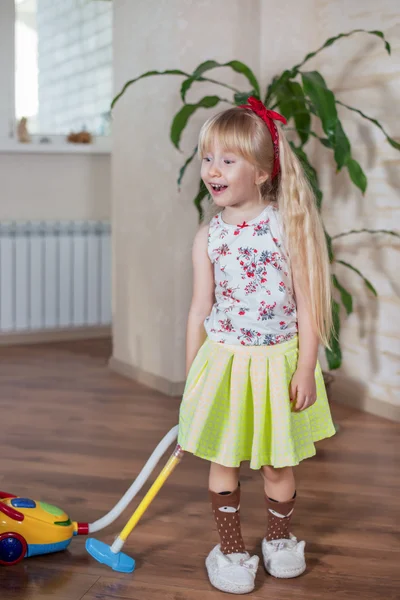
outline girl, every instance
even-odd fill
[[[329,264],[324,234],[312,191],[299,162],[276,121],[286,122],[282,116],[268,109],[257,99],[250,97],[247,105],[229,109],[208,120],[200,130],[199,153],[202,159],[201,176],[220,212],[213,217],[209,226],[201,228],[195,238],[193,248],[194,286],[187,330],[187,381],[180,410],[179,443],[183,449],[210,461],[209,492],[220,541],[205,560],[211,584],[221,590],[238,594],[252,592],[259,558],[248,554],[241,534],[239,469],[242,461],[250,461],[250,468],[260,470],[263,478],[267,512],[266,534],[261,543],[266,571],[276,577],[296,577],[305,571],[304,545],[289,532],[296,496],[293,466],[315,454],[314,442],[335,434],[317,354],[319,342],[328,345],[331,329],[331,297]]]

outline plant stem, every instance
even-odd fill
[[[383,233],[391,235],[400,238],[400,234],[390,230],[383,230],[385,229],[379,230],[362,229],[358,230],[351,230],[347,232],[341,233],[331,237],[332,240],[347,236],[351,234],[368,233],[372,234]]]
[[[346,104],[341,101],[336,99],[336,103],[348,109],[349,110],[357,113],[365,119],[376,125],[383,133],[389,142],[392,146],[399,150],[400,148],[400,144],[390,137],[385,130],[381,124],[374,118],[370,117],[360,110]]]
[[[231,90],[236,93],[238,93],[241,91],[234,87],[229,85],[210,78],[207,78],[203,77],[198,81],[207,81],[222,86]]]

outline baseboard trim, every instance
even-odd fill
[[[112,356],[110,359],[108,364],[110,369],[121,375],[134,380],[146,386],[156,390],[166,395],[175,397],[183,394],[185,382],[173,382],[163,377],[148,372],[138,367],[126,363]]]
[[[332,384],[331,393],[332,400],[336,403],[342,404],[360,411],[364,412],[396,422],[400,422],[400,407],[374,398],[367,395],[364,390],[361,390],[355,382],[336,376]]]
[[[9,345],[19,345],[58,342],[85,339],[102,338],[111,336],[111,326],[87,326],[83,327],[63,328],[40,330],[29,332],[0,334],[0,346]]]

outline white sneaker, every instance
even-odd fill
[[[290,533],[290,539],[286,539],[274,540],[269,542],[264,538],[262,541],[262,550],[265,569],[271,575],[278,578],[292,578],[300,575],[306,570],[306,564],[304,555],[305,541],[298,542],[295,536]]]
[[[240,553],[223,554],[220,549],[220,543],[211,550],[205,562],[210,582],[216,588],[222,591],[237,594],[244,594],[253,591],[255,584],[254,583],[259,561],[259,556],[250,556],[248,552]]]

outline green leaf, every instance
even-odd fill
[[[369,31],[368,33],[375,35],[379,37],[384,40],[385,44],[385,47],[389,55],[391,54],[391,47],[389,43],[390,42],[387,42],[384,36],[383,32],[382,32],[378,30],[373,30],[375,31]]]
[[[376,296],[378,296],[377,292],[373,285],[371,283],[358,269],[346,262],[342,260],[335,261],[345,266],[353,271],[359,275],[363,280],[367,288]]]
[[[310,133],[311,119],[309,111],[300,111],[294,115],[294,121],[296,124],[297,134],[298,132],[302,144],[305,144],[308,140]]]
[[[280,87],[286,83],[289,79],[297,75],[297,72],[295,73],[286,69],[280,76],[274,76],[270,84],[267,89],[264,101],[264,104],[268,107],[270,104],[272,98]]]
[[[324,228],[325,237],[327,245],[329,260],[331,264],[334,260],[334,256],[332,244],[332,239],[325,229]]]
[[[212,79],[208,77],[199,77],[194,80],[197,82],[209,82],[228,89],[234,92],[235,93],[239,93],[239,91],[234,87],[230,85],[214,79]],[[186,89],[186,83],[190,78],[191,80],[191,76],[189,76],[189,78],[183,82],[182,86],[181,87],[181,96],[184,103],[186,103],[186,97],[185,99],[186,92],[185,87]]]
[[[323,144],[328,147],[334,148],[334,155],[338,171],[345,165],[348,169],[352,181],[364,194],[367,187],[367,179],[361,167],[357,161],[351,157],[351,148],[350,143],[337,116],[336,105],[334,108],[334,114],[331,113],[332,105],[336,102],[333,93],[326,86],[325,82],[318,72],[312,73],[302,73],[303,84],[307,94],[310,96],[313,103],[317,108],[318,115],[321,119],[324,130],[328,136],[327,142],[323,138],[319,138]],[[333,123],[336,118],[335,132],[332,131]],[[309,132],[313,136],[318,137],[313,132]]]
[[[351,295],[339,282],[336,275],[332,274],[332,281],[334,286],[339,292],[341,297],[342,303],[345,308],[347,315],[351,314],[353,310],[353,300]]]
[[[318,116],[316,109],[314,107],[310,101],[308,104],[308,106],[311,114],[312,114],[316,116]]]
[[[319,138],[321,144],[330,149],[333,149],[334,147],[332,143],[326,138]]]
[[[234,94],[234,104],[238,106],[243,104],[247,104],[247,101],[250,96],[254,96],[256,92],[254,91],[256,90],[252,90],[249,92],[239,92]]]
[[[205,96],[200,101],[195,104],[185,104],[175,116],[171,126],[170,137],[175,147],[179,149],[179,146],[181,135],[191,115],[199,108],[210,108],[216,106],[220,102],[225,100],[217,96]]]
[[[318,72],[314,71],[315,72],[306,72],[301,74],[302,78],[303,86],[305,93],[310,99],[317,112],[322,124],[323,129],[329,140],[334,142],[335,138],[337,123],[338,119],[334,94],[328,89],[323,78]]]
[[[352,111],[357,113],[365,119],[371,122],[379,128],[384,134],[387,140],[391,146],[400,151],[400,143],[396,141],[388,135],[380,123],[375,119],[368,116],[360,110],[350,106],[336,99],[336,103]]]
[[[202,180],[200,180],[199,189],[198,193],[195,198],[194,200],[194,204],[196,207],[198,211],[199,215],[199,219],[200,223],[203,220],[204,216],[204,212],[202,206],[202,200],[208,195],[208,191]]]
[[[260,97],[260,90],[258,81],[251,69],[246,65],[240,61],[236,60],[230,61],[226,63],[220,63],[214,60],[207,60],[199,65],[182,85],[181,90],[181,97],[184,103],[185,101],[186,94],[195,80],[199,80],[203,73],[211,69],[222,67],[230,67],[236,72],[244,75],[248,80],[256,92],[257,97]]]
[[[289,79],[294,79],[298,74],[300,69],[305,63],[327,47],[330,46],[338,40],[342,38],[351,36],[356,33],[368,33],[366,34],[377,36],[384,40],[386,50],[390,55],[391,51],[390,45],[386,40],[383,33],[377,30],[371,31],[361,29],[357,29],[346,33],[342,33],[334,37],[329,38],[322,46],[315,51],[307,54],[301,63],[297,64],[290,70],[286,70],[279,76],[275,76],[267,89],[264,104],[268,105],[280,86]],[[309,112],[313,112],[312,107]]]
[[[323,197],[323,194],[319,187],[317,187],[314,189],[314,193],[316,197],[317,207],[318,211],[322,210],[321,209]]]
[[[277,96],[279,106],[282,113],[288,120],[293,117],[295,122],[296,128],[302,144],[306,143],[309,137],[311,122],[310,112],[307,107],[303,90],[300,84],[296,82],[288,81],[280,87]]]
[[[115,106],[116,102],[120,99],[127,89],[127,88],[137,81],[144,78],[157,75],[182,75],[187,77],[190,74],[177,69],[172,70],[158,71],[150,71],[143,74],[137,77],[126,82],[121,91],[116,95],[112,101],[111,106],[111,110]]]
[[[315,133],[315,132],[310,129],[311,130],[299,130],[295,127],[289,127],[286,125],[283,127],[285,131],[291,131],[289,130],[296,131],[296,132],[301,131],[302,133],[306,133],[313,137],[317,139],[322,143],[326,141],[327,140],[326,138],[322,138]],[[327,147],[333,148],[333,147],[328,140],[329,146]],[[303,145],[299,146],[302,150],[303,146]],[[275,109],[270,109],[273,110]]]
[[[327,88],[324,80],[318,72],[311,73],[302,73],[303,81],[303,85],[313,104],[317,109],[318,116],[320,117],[324,131],[328,136],[327,142],[320,140],[323,144],[334,148],[334,154],[337,165],[338,171],[345,165],[348,169],[352,181],[364,194],[367,187],[367,179],[361,167],[357,161],[351,157],[351,147],[348,139],[337,116],[336,105],[336,101],[332,92]],[[334,121],[336,122],[334,133],[332,129]],[[333,112],[331,107],[335,104]]]
[[[266,92],[264,100],[264,105],[268,107],[272,99],[277,82],[280,81],[281,77],[275,76],[274,75],[271,82],[268,86]]]
[[[309,181],[314,193],[316,197],[317,207],[319,211],[322,204],[323,194],[319,186],[317,173],[316,171],[309,161],[308,157],[303,149],[303,148],[296,146],[293,142],[289,142],[292,149],[300,161],[304,171]]]
[[[338,40],[345,37],[348,37],[356,33],[366,33],[372,35],[377,36],[384,40],[385,47],[389,55],[391,54],[391,49],[390,45],[386,40],[382,32],[377,30],[371,31],[360,29],[356,29],[346,33],[342,33],[334,37],[329,38],[319,49],[306,55],[302,62],[297,65],[292,69],[296,71],[302,67],[306,62],[312,58],[317,54],[327,47],[330,46]]]
[[[288,122],[292,117],[296,110],[297,106],[294,90],[292,89],[290,84],[293,84],[293,86],[299,86],[304,99],[304,95],[301,86],[296,82],[292,82],[286,81],[279,87],[279,91],[277,94],[277,106],[280,110],[280,112],[284,115]]]
[[[311,136],[317,139],[321,142],[321,144],[330,149],[334,149],[334,144],[330,142],[327,138],[322,138],[315,133],[315,132],[310,129],[307,133]],[[298,130],[293,128],[287,127],[285,125],[284,129],[286,130],[290,130],[291,129],[296,131]]]
[[[178,186],[180,186],[185,172],[187,167],[192,161],[196,155],[198,150],[198,146],[196,146],[193,152],[185,162],[183,166],[181,168],[179,172],[179,176],[177,182]]]
[[[331,349],[325,347],[325,352],[328,364],[331,371],[340,367],[342,362],[342,356],[339,339],[340,333],[340,307],[338,303],[334,300],[332,300],[332,314],[333,328],[330,339],[330,345]]]
[[[334,149],[334,155],[337,166],[337,170],[340,171],[343,166],[346,165],[351,158],[351,148],[349,140],[342,127],[341,123],[338,118],[337,122]]]
[[[367,186],[367,180],[366,176],[358,162],[352,158],[348,160],[346,165],[349,171],[350,177],[353,182],[362,192],[364,194],[366,190]]]

